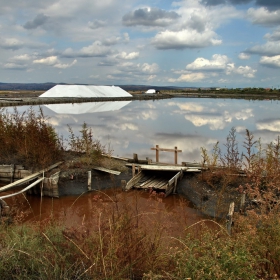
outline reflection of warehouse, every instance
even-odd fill
[[[127,92],[119,87],[117,86],[97,86],[75,85],[57,85],[52,88],[41,95],[38,97],[49,97],[53,98],[58,97],[68,97],[72,98],[79,97],[86,97],[90,98],[95,97],[128,97],[133,96]]]

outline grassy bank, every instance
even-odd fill
[[[67,228],[53,220],[51,215],[41,222],[30,224],[21,224],[19,217],[11,222],[3,218],[0,227],[0,240],[1,252],[0,271],[1,279],[149,279],[263,279],[279,279],[280,230],[279,215],[271,214],[265,217],[250,213],[246,216],[236,216],[234,230],[230,237],[225,228],[213,221],[202,221],[192,226],[186,227],[181,237],[164,234],[168,224],[159,224],[155,221],[151,224],[152,213],[140,214],[137,209],[137,203],[132,206],[124,203],[115,202],[111,207],[102,207],[101,203],[96,202],[91,222],[87,224],[83,223]]]

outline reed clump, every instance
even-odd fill
[[[42,108],[37,114],[31,107],[27,112],[19,113],[15,107],[12,113],[1,109],[0,112],[0,163],[5,164],[24,164],[27,168],[36,169],[44,167],[62,159],[63,144],[62,139],[60,139],[52,126],[48,122],[48,118],[43,113]]]
[[[44,114],[41,107],[37,113],[32,107],[20,114],[15,106],[12,112],[0,108],[0,164],[23,164],[27,169],[37,170],[53,164],[58,161],[66,159],[70,153],[72,158],[79,158],[76,162],[79,166],[85,165],[100,164],[104,154],[110,155],[111,151],[107,149],[105,145],[102,145],[100,141],[94,138],[92,129],[88,127],[86,123],[84,123],[78,135],[75,135],[72,128],[68,125],[69,135],[69,139],[64,139],[59,136]]]

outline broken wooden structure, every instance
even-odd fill
[[[43,186],[42,191],[39,185],[40,192],[42,195],[54,197],[58,197],[58,188],[57,184],[59,176],[59,171],[47,177],[46,178],[45,173],[59,166],[63,162],[59,162],[47,168],[32,174],[29,170],[22,171],[21,166],[18,172],[14,172],[15,168],[11,164],[9,173],[6,165],[5,168],[6,170],[1,165],[2,171],[7,171],[1,173],[2,179],[4,176],[4,180],[10,177],[11,183],[0,188],[0,192],[1,192],[28,185],[21,190],[14,193],[8,195],[0,196],[0,200],[1,199],[19,194],[26,191],[30,191],[31,188],[36,188],[39,183],[43,181]],[[19,177],[16,181],[13,180]]]
[[[132,188],[141,189],[152,191],[160,192],[164,193],[165,198],[172,193],[176,193],[177,184],[182,178],[185,172],[201,172],[201,168],[197,167],[174,166],[172,165],[143,165],[127,164],[127,166],[132,166],[132,171],[133,177],[127,183],[123,188],[126,192]],[[136,175],[134,171],[137,168],[138,172]]]
[[[182,152],[182,150],[178,150],[177,146],[176,148],[175,146],[174,149],[160,148],[159,145],[156,145],[156,148],[151,148],[151,150],[155,150],[156,152],[156,161],[158,164],[159,160],[159,153],[160,151],[169,152],[174,152],[174,163],[177,164],[178,162],[178,153],[181,152]]]

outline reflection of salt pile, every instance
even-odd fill
[[[58,114],[79,114],[92,113],[99,112],[114,111],[118,110],[122,108],[131,102],[131,101],[109,101],[107,102],[95,102],[85,103],[63,104],[57,104],[45,105],[45,108],[46,107]]]

